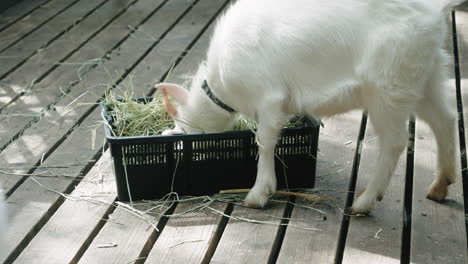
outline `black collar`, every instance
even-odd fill
[[[234,109],[225,104],[213,94],[206,80],[204,80],[203,83],[202,88],[211,100],[217,105],[230,113],[232,113],[236,112]]]

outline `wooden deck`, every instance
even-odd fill
[[[348,217],[342,210],[351,204],[355,191],[364,188],[376,154],[376,143],[373,131],[362,112],[353,112],[326,120],[320,133],[316,193],[330,195],[334,201],[323,201],[313,206],[299,199],[277,197],[263,210],[247,209],[238,204],[219,201],[195,200],[176,203],[135,205],[140,211],[133,211],[117,201],[111,158],[104,144],[105,140],[101,126],[93,136],[93,129],[101,118],[99,109],[95,103],[112,85],[127,82],[131,77],[138,95],[151,94],[154,83],[165,78],[174,64],[169,80],[183,83],[185,73],[192,73],[205,54],[215,19],[230,2],[223,0],[23,0],[0,12],[0,186],[6,191],[9,214],[9,225],[5,255],[0,257],[0,262],[11,263],[263,263],[468,263],[466,209],[468,182],[466,147],[468,116],[468,5],[461,7],[452,14],[448,51],[453,54],[452,77],[447,87],[452,90],[453,108],[459,112],[460,178],[450,189],[448,200],[440,204],[425,199],[425,193],[435,174],[435,140],[428,127],[417,120],[409,125],[412,132],[407,152],[402,156],[385,197],[368,217]],[[150,215],[137,213],[156,206]]]

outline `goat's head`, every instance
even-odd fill
[[[213,132],[219,132],[233,128],[235,121],[235,115],[228,112],[213,103],[201,88],[202,80],[195,77],[192,81],[192,86],[189,91],[180,85],[172,83],[161,83],[155,86],[162,93],[163,99],[163,103],[168,114],[173,117],[175,125],[174,129],[169,129],[163,132],[163,135],[190,133]],[[179,105],[177,107],[171,102],[170,97]]]

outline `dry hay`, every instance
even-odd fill
[[[114,136],[122,137],[127,136],[141,136],[160,135],[164,130],[173,128],[174,122],[171,116],[169,116],[165,110],[161,94],[157,92],[154,95],[153,100],[149,100],[142,96],[139,100],[134,100],[139,96],[136,96],[134,90],[131,78],[126,84],[122,84],[114,89],[110,89],[106,94],[103,101],[108,113],[112,118],[111,130]],[[250,130],[255,133],[257,122],[241,114],[236,115],[237,122],[233,130],[237,131]],[[297,126],[301,124],[301,117],[296,117],[285,125],[284,128]],[[203,130],[195,125],[183,120],[177,120],[191,126],[199,130]]]

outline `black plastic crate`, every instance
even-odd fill
[[[180,195],[205,195],[213,194],[226,189],[251,188],[255,182],[257,167],[257,159],[258,148],[255,142],[255,135],[250,131],[227,131],[229,132],[161,136],[117,137],[111,136],[112,118],[108,113],[106,107],[101,104],[103,118],[109,123],[104,127],[113,160],[119,201],[128,201],[130,191],[132,200],[160,198],[173,190]],[[275,160],[276,174],[279,188],[314,188],[315,180],[316,157],[319,128],[311,120],[304,118],[303,125],[295,127],[282,129],[281,136],[275,150],[276,156]],[[142,101],[152,101],[151,97],[135,99]]]

